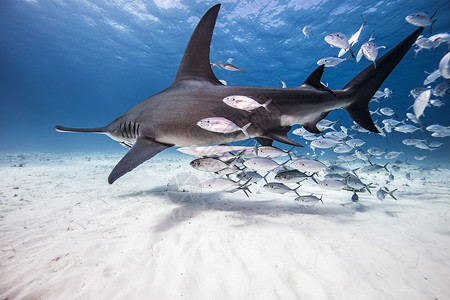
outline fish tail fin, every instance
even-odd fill
[[[106,127],[88,128],[76,128],[66,127],[58,125],[54,126],[54,129],[59,132],[74,132],[79,133],[79,132],[98,133],[103,134],[107,133],[107,129]]]
[[[241,128],[242,132],[248,137],[246,138],[250,138],[250,137],[247,131],[248,127],[252,124],[251,122],[245,125]]]
[[[395,189],[391,191],[390,190],[389,194],[393,199],[397,201],[397,198],[392,194],[396,191],[398,190],[396,189]]]
[[[238,70],[243,74],[242,70],[245,68],[239,68]]]
[[[271,111],[268,107],[268,106],[272,101],[272,99],[270,99],[262,105],[270,114],[271,112]]]
[[[372,65],[369,66],[362,71],[356,76],[344,87],[344,91],[346,91],[351,99],[351,103],[344,108],[354,121],[364,128],[375,133],[379,133],[379,131],[374,124],[369,112],[368,106],[371,99],[376,92],[381,86],[384,81],[393,70],[400,62],[414,43],[423,30],[425,28],[421,27],[414,32],[387,53],[378,59],[377,68]]]

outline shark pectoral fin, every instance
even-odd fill
[[[286,127],[281,127],[280,130],[276,130],[268,131],[264,133],[263,138],[272,140],[298,147],[303,147],[303,146],[290,139],[287,135],[287,134],[291,128],[290,126],[284,126]]]
[[[139,138],[133,146],[114,168],[107,179],[110,185],[119,178],[132,170],[142,163],[156,155],[158,153],[172,146],[172,145],[165,144],[159,143],[151,139],[145,138]]]
[[[263,146],[272,146],[273,142],[273,140],[271,139],[266,138],[262,137],[256,137],[255,140],[260,144]]]
[[[329,112],[325,112],[321,114],[315,119],[302,125],[308,132],[319,134],[317,133],[322,133],[317,127],[317,123],[323,119],[327,116]]]

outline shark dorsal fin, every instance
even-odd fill
[[[325,66],[326,65],[322,64],[311,73],[308,77],[303,84],[311,86],[317,88],[322,88],[323,86],[323,84],[321,82],[321,78],[324,72]]]
[[[313,71],[308,77],[303,84],[303,85],[307,85],[315,88],[320,90],[324,90],[329,92],[335,95],[333,91],[323,84],[322,85],[321,78],[325,70],[325,66],[326,65],[322,64]]]
[[[177,82],[181,80],[190,79],[208,81],[213,83],[223,85],[215,76],[210,65],[210,45],[217,16],[220,8],[220,4],[217,4],[207,11],[199,22],[190,39],[186,48],[175,78],[174,82]]]

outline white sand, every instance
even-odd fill
[[[449,170],[421,173],[412,170],[414,180],[410,181],[403,177],[405,172],[395,173],[396,178],[390,188],[398,188],[398,202],[387,198],[382,203],[373,195],[361,194],[359,204],[339,205],[350,201],[351,191],[324,192],[324,203],[307,209],[294,202],[295,194],[280,195],[266,192],[254,185],[250,188],[253,192],[248,199],[243,192],[206,194],[165,192],[166,184],[178,173],[188,173],[204,179],[212,176],[189,168],[190,157],[180,155],[172,156],[161,154],[111,185],[107,185],[107,176],[120,157],[120,153],[116,156],[97,154],[27,154],[23,157],[3,154],[0,158],[0,299],[335,299],[450,299],[450,257],[450,207]],[[302,194],[312,191],[322,192],[310,182],[300,189]],[[371,181],[382,183],[386,175],[365,176]],[[24,162],[23,167],[12,166]]]

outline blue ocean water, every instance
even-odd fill
[[[168,87],[172,82],[190,35],[204,12],[216,2],[210,1],[154,0],[113,1],[91,0],[76,1],[60,0],[3,0],[0,6],[0,124],[1,152],[46,151],[88,151],[125,152],[121,146],[107,137],[93,134],[64,134],[54,131],[53,126],[57,124],[75,127],[93,127],[104,126],[121,115],[138,102]],[[222,2],[211,46],[211,61],[225,61],[231,58],[234,65],[244,68],[243,74],[214,68],[215,75],[233,85],[280,86],[279,75],[289,87],[300,85],[316,67],[316,63],[320,58],[337,55],[338,50],[329,46],[324,40],[326,34],[338,31],[350,37],[361,26],[361,13],[367,22],[355,50],[374,33],[376,44],[387,46],[379,51],[380,57],[417,28],[404,20],[408,14],[421,11],[431,15],[438,8],[432,34],[450,31],[450,3],[446,1],[322,1],[318,0],[298,1],[228,1]],[[381,87],[393,89],[393,98],[385,100],[382,105],[397,109],[399,120],[403,120],[414,99],[408,94],[411,89],[422,86],[427,73],[437,69],[440,59],[449,51],[446,43],[433,50],[421,50],[415,59],[412,49]],[[442,164],[450,162],[450,138],[429,138],[445,144],[432,152],[403,145],[401,141],[406,138],[428,138],[431,132],[425,131],[412,134],[394,133],[387,135],[388,139],[370,134],[360,134],[355,137],[366,140],[365,149],[374,146],[389,150],[406,152],[400,158],[414,161],[414,156],[420,154],[429,156],[420,163]],[[358,63],[345,62],[335,67],[327,68],[322,79],[331,88],[341,88],[371,62],[364,58]],[[439,108],[428,107],[422,120],[425,126],[433,124],[450,125],[450,102]],[[353,122],[344,110],[332,111],[327,118],[333,120],[340,118],[340,123],[349,129]],[[300,30],[307,25],[312,29],[311,38],[305,38]],[[305,144],[301,137],[289,135],[301,144]],[[423,33],[427,37],[431,35],[428,27]],[[440,78],[430,85],[439,84],[444,79]],[[371,111],[376,109],[377,103],[371,103]],[[450,96],[446,95],[441,99],[448,102]],[[375,116],[379,124],[384,117]],[[305,153],[311,150],[306,148],[298,151]],[[249,140],[242,144],[253,145]]]

